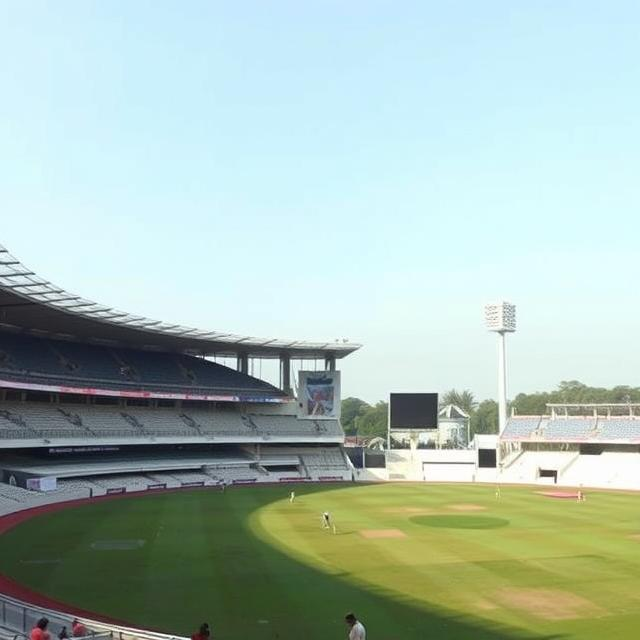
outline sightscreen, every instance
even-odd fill
[[[401,430],[414,429],[436,429],[438,425],[438,393],[390,393],[390,429],[397,429]]]

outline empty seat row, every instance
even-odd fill
[[[234,393],[259,394],[270,397],[283,395],[280,390],[264,381],[208,360],[183,354],[166,353],[129,349],[120,349],[103,346],[77,343],[4,332],[0,332],[0,373],[32,381],[55,383],[68,383],[73,380],[85,387],[89,385],[110,388],[128,387],[143,388],[158,386],[176,391],[213,390]]]
[[[503,433],[503,438],[508,439],[510,438],[515,439],[523,438],[531,436],[539,427],[541,419],[538,415],[534,417],[512,417],[508,419],[505,429]]]
[[[257,413],[245,414],[237,410],[214,410],[206,408],[149,408],[91,405],[67,405],[50,403],[4,402],[0,404],[0,438],[9,439],[97,438],[200,437],[259,437],[265,439],[281,437],[293,437],[320,438],[330,436],[340,437],[343,433],[338,420],[317,420],[299,419],[293,415],[261,414]]]
[[[621,439],[625,440],[630,439],[640,439],[640,418],[632,417],[623,418],[619,417],[616,418],[599,418],[597,425],[597,437],[600,439],[613,439],[611,440]]]
[[[564,418],[557,418],[548,420],[543,428],[543,432],[545,439],[552,440],[559,440],[584,439],[592,436],[596,425],[596,418],[588,417],[566,417]]]

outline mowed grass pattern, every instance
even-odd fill
[[[290,486],[233,488],[224,493],[196,490],[98,502],[34,518],[0,537],[0,571],[48,596],[136,624],[187,635],[204,619],[211,623],[217,639],[296,640],[327,640],[345,637],[342,615],[352,609],[366,622],[371,640],[471,639],[562,638],[636,638],[640,621],[640,495],[589,491],[584,504],[540,496],[531,488],[504,487],[497,501],[492,487],[473,485],[380,485],[296,486],[296,503],[288,504]],[[336,535],[321,528],[320,513],[330,510],[337,527]]]

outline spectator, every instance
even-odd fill
[[[205,622],[200,627],[198,631],[191,636],[191,640],[209,640],[211,635],[210,632],[209,624]]]
[[[352,613],[348,613],[345,617],[345,621],[349,629],[348,640],[366,640],[366,633],[365,628],[361,622],[357,620],[356,616]]]
[[[61,640],[67,640],[69,637],[68,631],[66,626],[63,626],[58,634],[58,639]]]
[[[73,637],[83,637],[88,635],[88,631],[84,624],[82,624],[77,618],[72,621],[72,633]]]
[[[46,617],[42,617],[37,621],[30,634],[30,640],[50,640],[50,634],[47,629],[49,621]]]

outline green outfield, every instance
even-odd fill
[[[365,622],[371,640],[556,638],[589,640],[636,638],[640,624],[640,495],[589,491],[585,503],[540,496],[535,488],[503,488],[498,500],[493,487],[474,485],[296,485],[297,501],[288,503],[289,486],[236,487],[225,492],[197,490],[104,501],[36,517],[0,537],[0,572],[53,598],[136,624],[189,635],[201,621],[209,621],[218,640],[329,640],[346,637],[341,617],[351,609]],[[321,513],[327,509],[335,519],[336,533],[321,529]]]

